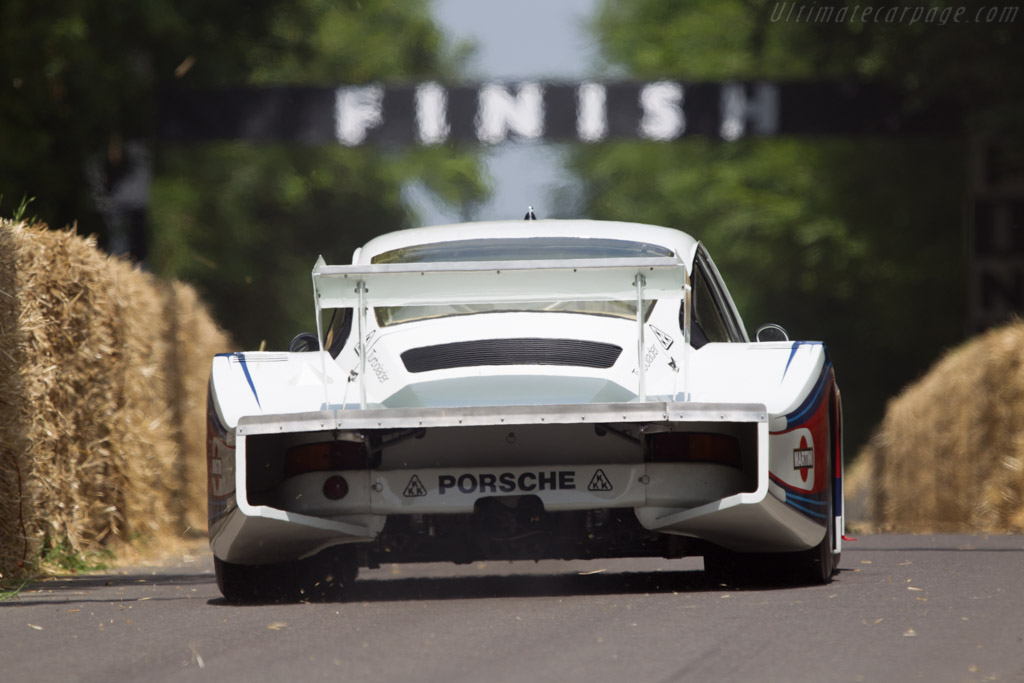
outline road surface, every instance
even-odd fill
[[[134,568],[32,584],[15,599],[0,602],[0,670],[4,681],[320,681],[470,682],[533,681],[638,683],[642,681],[1024,681],[1024,536],[933,536],[875,535],[845,545],[840,574],[831,585],[805,588],[735,590],[706,581],[700,560],[634,560],[453,565],[391,565],[363,573],[348,601],[331,603],[232,607],[220,600],[206,553],[160,568]]]

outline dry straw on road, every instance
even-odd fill
[[[883,423],[847,476],[847,498],[861,499],[872,518],[872,525],[882,530],[913,532],[1024,532],[1024,322],[1020,321],[992,330],[948,353],[930,372],[890,402]]]
[[[65,542],[78,552],[114,547],[134,538],[156,539],[204,527],[205,473],[204,459],[206,383],[212,354],[226,350],[228,342],[187,285],[163,282],[124,261],[104,255],[91,239],[38,226],[0,222],[0,569],[8,580],[36,557],[44,541]]]

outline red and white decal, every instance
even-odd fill
[[[800,428],[789,432],[772,435],[772,460],[770,471],[774,478],[790,487],[810,492],[814,489],[815,477],[815,441],[810,429]]]
[[[235,448],[227,443],[215,429],[209,429],[208,434],[207,452],[208,488],[210,500],[228,497],[234,493],[235,487],[235,473],[234,469],[235,457]]]
[[[810,493],[818,493],[826,487],[828,442],[827,423],[829,401],[823,399],[809,419],[789,430],[771,434],[772,443],[770,469],[771,477],[779,483],[792,488]]]

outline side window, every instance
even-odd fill
[[[345,309],[334,309],[328,328],[326,335],[325,346],[333,358],[337,358],[345,344],[351,332],[353,317],[353,309],[347,308]]]
[[[732,341],[726,321],[721,311],[702,263],[698,260],[693,280],[694,302],[694,321],[700,328],[708,342],[727,342]]]

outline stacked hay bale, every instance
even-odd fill
[[[226,335],[217,325],[192,287],[180,282],[168,283],[166,290],[167,295],[166,310],[174,315],[167,318],[170,325],[168,335],[170,360],[168,365],[177,368],[172,378],[174,385],[168,392],[177,427],[175,435],[179,456],[177,462],[177,480],[184,495],[180,497],[186,529],[205,531],[207,523],[206,421],[207,399],[210,365],[214,354],[228,351],[230,345]]]
[[[1017,321],[992,330],[945,355],[927,375],[907,388],[889,404],[884,421],[847,475],[847,498],[860,499],[878,530],[909,532],[1024,532],[1024,322]]]
[[[91,239],[38,226],[0,222],[0,570],[7,579],[34,561],[44,544],[67,544],[73,552],[85,553],[136,538],[155,539],[203,526],[204,485],[205,388],[211,356],[228,348],[227,338],[213,324],[190,289],[179,283],[164,283],[128,263],[102,254]]]

